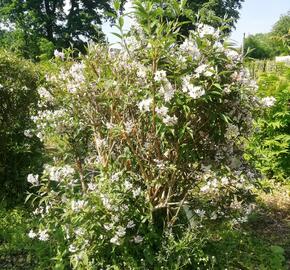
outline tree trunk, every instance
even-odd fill
[[[55,6],[55,1],[53,1],[53,6],[51,9],[49,2],[52,2],[49,0],[44,0],[45,9],[46,17],[46,24],[45,26],[47,34],[47,39],[52,42],[54,43],[53,26],[54,20]]]

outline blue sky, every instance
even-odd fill
[[[240,18],[236,26],[236,30],[232,32],[231,39],[233,40],[239,45],[241,44],[244,32],[246,35],[258,33],[265,33],[270,31],[272,27],[282,14],[288,13],[286,12],[290,10],[290,0],[245,0],[242,8],[240,12]],[[107,22],[103,27],[104,32],[107,34],[109,42],[116,42],[116,38],[109,33],[114,31]],[[131,20],[125,22],[127,28],[131,25]],[[131,4],[127,4],[127,11],[130,5]]]
[[[232,33],[231,38],[239,44],[241,44],[243,36],[243,33],[250,34],[261,33],[265,33],[271,31],[272,26],[277,22],[281,15],[287,13],[287,11],[290,11],[290,0],[245,0],[242,8],[240,14],[240,18],[236,26],[236,30]]]

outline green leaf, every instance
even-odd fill
[[[119,0],[115,0],[113,3],[114,9],[115,11],[119,11],[120,9],[121,4]]]
[[[122,35],[115,32],[111,32],[111,34],[121,39],[123,39]]]
[[[123,28],[124,24],[124,20],[123,16],[120,16],[119,19],[119,23],[121,30]]]

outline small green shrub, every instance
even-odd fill
[[[7,270],[17,269],[34,270],[38,269],[41,270],[46,269],[45,267],[49,265],[52,255],[50,252],[49,243],[46,242],[36,241],[29,238],[28,233],[37,223],[37,220],[32,220],[27,210],[22,208],[6,209],[0,205],[0,269]]]

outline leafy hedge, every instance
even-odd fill
[[[38,98],[37,89],[40,79],[40,75],[33,64],[18,58],[3,49],[0,53],[0,143],[0,179],[1,183],[0,198],[1,201],[5,200],[9,204],[14,204],[22,200],[25,194],[27,173],[32,169],[37,170],[40,164],[40,160],[41,152],[40,153],[41,144],[36,136],[32,136],[29,131],[33,124],[30,118],[30,114],[35,108]]]

